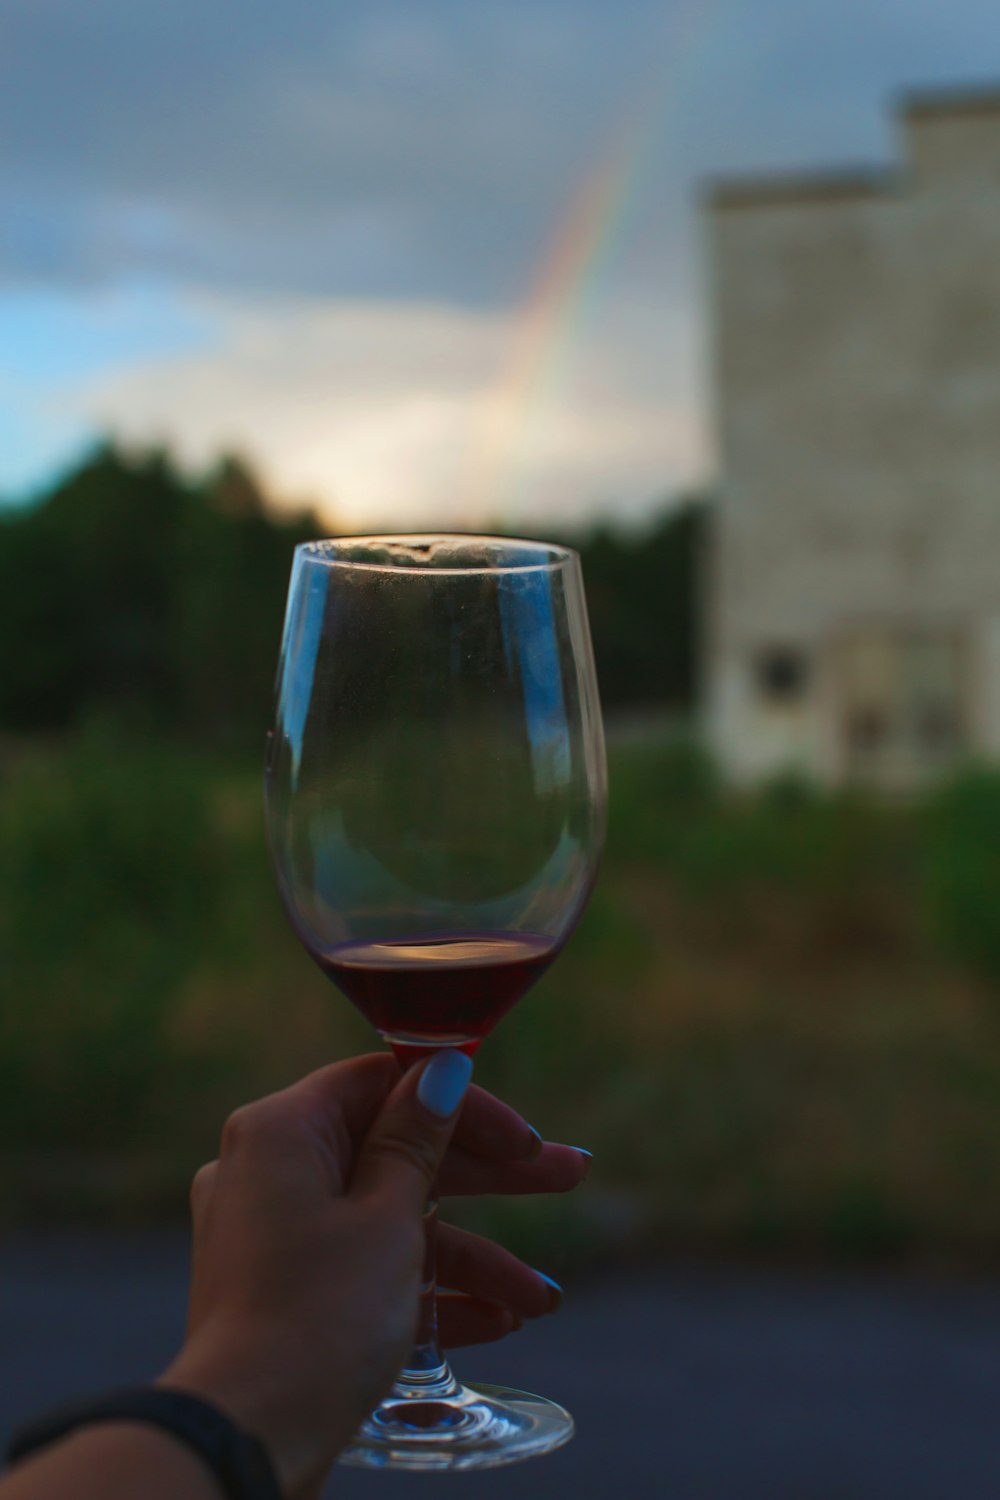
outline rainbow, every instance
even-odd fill
[[[515,318],[508,353],[493,388],[487,391],[457,479],[456,498],[473,525],[494,524],[512,510],[523,482],[531,436],[570,372],[580,335],[597,303],[604,273],[625,236],[642,188],[662,159],[665,133],[694,79],[719,0],[679,0],[671,11],[661,62],[640,98],[646,102],[630,109],[610,148],[605,148],[571,196],[543,255],[541,270]]]

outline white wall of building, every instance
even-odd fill
[[[902,116],[907,157],[896,176],[835,178],[813,182],[738,184],[716,191],[710,204],[716,412],[722,479],[708,599],[708,724],[713,746],[732,775],[748,780],[794,763],[832,780],[848,769],[836,640],[863,627],[964,642],[963,748],[1000,755],[1000,230],[1000,96],[990,99],[914,100]],[[763,652],[795,648],[809,664],[801,694],[774,702],[755,676]]]

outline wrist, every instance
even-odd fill
[[[172,1500],[180,1494],[187,1500],[218,1500],[218,1483],[201,1458],[170,1434],[146,1424],[111,1420],[71,1432],[58,1442],[20,1460],[4,1482],[4,1494],[10,1493],[11,1500],[31,1500],[53,1494],[73,1495],[79,1500],[110,1500],[119,1495],[142,1495],[145,1500]]]
[[[278,1360],[261,1361],[259,1349],[242,1349],[233,1343],[201,1337],[189,1342],[155,1383],[158,1387],[184,1391],[209,1401],[265,1446],[283,1494],[292,1498],[323,1476],[332,1456],[319,1444],[279,1374],[284,1364]]]
[[[28,1493],[55,1494],[54,1473],[80,1462],[81,1495],[91,1493],[94,1479],[107,1471],[109,1495],[135,1492],[134,1486],[126,1484],[130,1471],[150,1467],[150,1485],[142,1488],[150,1497],[190,1492],[190,1481],[181,1486],[176,1470],[191,1476],[191,1457],[196,1460],[203,1478],[194,1494],[206,1494],[205,1481],[211,1479],[211,1491],[230,1500],[283,1500],[273,1464],[263,1444],[213,1402],[193,1393],[165,1387],[137,1386],[113,1390],[52,1409],[21,1426],[10,1438],[7,1457],[14,1465],[40,1457],[40,1464],[27,1463]],[[95,1431],[102,1436],[81,1445],[76,1442]],[[40,1490],[37,1480],[40,1466],[45,1471]]]

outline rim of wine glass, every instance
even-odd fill
[[[539,571],[555,571],[580,561],[575,549],[559,544],[524,538],[491,534],[434,531],[430,532],[361,534],[316,539],[297,545],[296,554],[325,566],[398,573],[420,573],[438,576],[453,574],[525,573]],[[544,560],[526,563],[498,561],[487,563],[427,568],[428,558],[384,562],[329,555],[324,549],[368,545],[373,548],[393,546],[431,549],[434,544],[453,545],[493,545],[547,554]]]

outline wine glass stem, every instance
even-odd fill
[[[440,1398],[453,1393],[458,1387],[450,1368],[440,1349],[438,1341],[436,1293],[436,1245],[438,1214],[437,1194],[432,1189],[424,1213],[425,1239],[425,1253],[417,1329],[413,1350],[406,1364],[398,1377],[392,1394],[394,1398]]]

